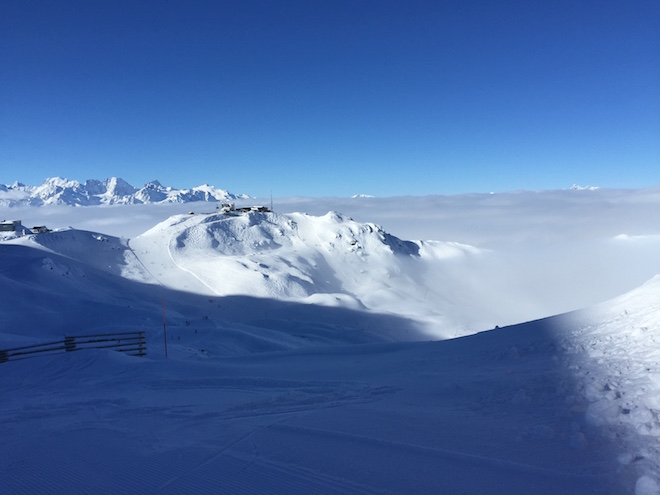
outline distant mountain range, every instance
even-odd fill
[[[83,183],[58,177],[46,179],[40,186],[30,186],[16,182],[11,185],[0,185],[0,206],[27,206],[60,205],[83,206],[123,204],[172,203],[182,203],[202,201],[209,202],[225,202],[241,198],[249,198],[245,195],[236,195],[209,185],[203,185],[189,189],[177,189],[163,186],[156,180],[150,182],[138,189],[122,179],[114,177],[102,180],[87,180]]]

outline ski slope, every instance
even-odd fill
[[[638,291],[592,310],[447,341],[406,343],[340,344],[221,357],[222,333],[201,328],[202,322],[171,329],[170,359],[164,360],[160,341],[152,335],[149,358],[131,358],[107,351],[90,351],[3,364],[2,396],[6,398],[0,411],[3,485],[12,493],[94,492],[99,493],[507,493],[652,493],[658,467],[657,423],[652,419],[660,394],[655,375],[639,373],[644,367],[657,364],[657,356],[645,354],[653,334],[641,330],[626,338],[620,332],[658,324],[659,278]],[[620,309],[628,310],[622,323]]]
[[[140,359],[100,350],[41,357],[0,364],[0,477],[6,493],[254,493],[657,494],[660,469],[659,435],[660,373],[657,334],[660,323],[660,276],[611,301],[578,311],[488,331],[473,324],[494,316],[488,305],[479,306],[470,274],[488,252],[460,243],[400,240],[373,224],[357,222],[336,212],[323,215],[256,213],[231,218],[215,214],[175,215],[131,240],[74,228],[24,237],[4,236],[0,246],[0,349],[92,331],[145,329],[148,340],[148,357]],[[163,300],[167,325],[168,359],[164,359]]]

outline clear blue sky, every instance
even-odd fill
[[[607,187],[638,187],[660,185],[660,3],[656,0],[615,1],[439,0],[165,1],[20,1],[0,3],[0,183],[23,182],[34,185],[54,175],[80,180],[118,176],[138,186],[157,178],[164,184],[182,188],[207,183],[238,193],[321,196],[422,194],[565,188],[574,183]]]

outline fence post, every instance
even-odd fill
[[[70,351],[74,351],[76,350],[75,337],[65,337],[64,346],[65,344],[65,351],[69,352]]]
[[[141,356],[145,355],[145,350],[146,344],[145,335],[143,331],[139,331],[141,332],[138,332],[139,338],[139,355]]]

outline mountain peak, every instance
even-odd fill
[[[233,200],[239,197],[225,190],[216,188],[207,184],[190,189],[178,189],[163,186],[158,180],[152,180],[139,189],[120,178],[113,177],[102,180],[90,179],[83,183],[60,177],[52,177],[44,180],[40,186],[29,186],[16,182],[12,185],[1,185],[0,190],[0,206],[39,206],[53,204],[76,206],[147,203],[183,203],[199,201],[214,202],[225,202]]]
[[[577,184],[573,184],[570,188],[570,190],[585,191],[594,191],[599,189],[599,187],[597,186],[581,186]]]

